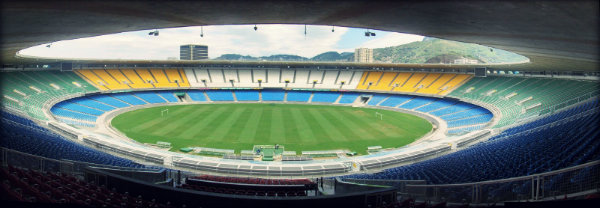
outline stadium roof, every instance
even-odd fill
[[[16,52],[24,48],[56,41],[88,37],[121,32],[161,28],[207,25],[246,24],[267,24],[272,23],[295,24],[330,25],[367,28],[422,35],[479,44],[515,52],[530,58],[530,63],[502,66],[494,65],[496,69],[531,71],[598,71],[598,1],[426,1],[360,1],[356,0],[342,1],[285,1],[253,0],[237,1],[226,0],[222,1],[111,1],[2,1],[2,64],[23,64],[49,61],[15,57]]]

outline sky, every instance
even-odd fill
[[[368,30],[357,28],[334,27],[332,33],[332,26],[321,26],[307,25],[305,34],[305,25],[285,25],[271,24],[269,25],[257,25],[258,31],[253,29],[254,25],[228,25],[220,26],[188,27],[159,29],[159,36],[151,36],[147,34],[154,30],[135,31],[62,41],[51,43],[51,47],[46,47],[49,43],[25,49],[18,53],[25,55],[47,57],[95,59],[131,59],[164,60],[170,57],[179,57],[179,45],[188,44],[199,44],[208,45],[210,59],[226,54],[238,54],[258,57],[279,54],[289,54],[298,55],[310,58],[321,53],[330,51],[343,52],[353,52],[356,47],[380,48],[400,45],[423,40],[423,36],[375,30],[369,30],[377,35],[368,37],[363,34]],[[204,36],[200,37],[201,32]]]

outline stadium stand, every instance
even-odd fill
[[[11,166],[0,168],[0,178],[4,179],[2,183],[3,196],[2,200],[11,201],[17,201],[44,204],[70,204],[74,206],[91,207],[171,207],[170,205],[158,203],[152,199],[144,199],[142,196],[136,197],[131,196],[127,193],[120,193],[114,190],[110,190],[102,186],[98,186],[92,183],[88,183],[73,176],[60,173],[44,172],[28,169],[18,168]]]
[[[380,106],[395,107],[405,102],[414,98],[413,96],[399,95],[392,95],[387,99],[379,104]]]
[[[312,93],[311,92],[299,91],[288,91],[287,94],[287,101],[300,102],[308,102]]]
[[[105,112],[103,111],[102,111],[86,107],[83,106],[72,102],[70,101],[65,101],[58,103],[52,107],[60,108],[76,112],[83,113],[85,114],[98,116],[103,114]]]
[[[349,104],[354,102],[360,94],[358,93],[345,92],[341,94],[343,95],[342,96],[338,102],[340,104]]]
[[[207,101],[205,95],[204,96],[204,91],[187,91],[187,95],[194,101],[198,101],[200,102]]]
[[[500,127],[508,125],[518,121],[550,112],[582,101],[588,98],[596,96],[600,93],[600,89],[596,87],[597,83],[593,81],[558,79],[536,78],[510,77],[495,76],[485,78],[477,77],[472,79],[448,95],[463,99],[476,101],[490,104],[497,107],[502,112],[502,117],[495,127]]]
[[[460,151],[422,162],[386,170],[381,173],[371,174],[361,174],[346,177],[350,178],[421,180],[425,180],[429,183],[436,184],[471,182],[507,178],[535,174],[563,168],[594,160],[600,159],[600,152],[598,148],[600,140],[597,139],[599,135],[600,110],[597,100],[569,110],[543,118],[535,122],[529,123],[511,128],[499,135],[490,138],[487,142],[481,143]]]
[[[166,101],[161,97],[156,94],[157,93],[151,92],[134,92],[136,93],[131,93],[135,96],[140,98],[149,103],[166,103]]]
[[[90,99],[86,97],[83,97],[79,98],[71,99],[71,102],[87,107],[100,110],[103,111],[108,111],[116,109],[117,108],[107,105],[106,105],[97,101]]]
[[[178,87],[188,87],[190,86],[188,81],[186,77],[185,76],[185,72],[184,74],[183,70],[177,69],[166,69],[164,70],[170,82],[179,84],[178,85]]]
[[[332,102],[335,102],[337,100],[340,95],[340,93],[338,92],[315,92],[312,94],[314,94],[311,102],[334,103]]]
[[[135,69],[119,69],[118,71],[116,70],[112,70],[115,73],[121,72],[126,78],[126,81],[125,79],[123,80],[128,82],[130,87],[135,88],[151,88],[155,87],[152,84],[148,83],[146,79],[142,79],[142,78]],[[109,70],[110,73],[112,71],[110,70]]]
[[[85,81],[71,72],[47,71],[28,71],[26,72],[1,72],[0,81],[0,85],[3,97],[2,102],[2,106],[19,110],[26,113],[30,116],[37,119],[44,120],[48,119],[43,112],[42,107],[44,104],[58,97],[73,95],[98,90]]]
[[[259,101],[259,91],[246,91],[236,90],[234,92],[238,101]]]
[[[410,109],[414,109],[422,106],[433,102],[436,101],[436,98],[424,97],[415,97],[415,98],[397,107],[401,108]]]
[[[205,93],[207,94],[211,101],[234,101],[232,91],[206,91]]]
[[[376,106],[378,104],[383,100],[386,99],[389,95],[380,94],[376,94],[372,96],[372,98],[368,101],[368,105]]]
[[[2,111],[2,118],[1,123],[3,128],[0,131],[2,138],[0,142],[1,146],[22,152],[45,157],[60,160],[64,159],[68,160],[77,161],[114,166],[143,168],[144,166],[129,160],[121,158],[89,148],[73,142],[44,128],[25,118]]]
[[[120,94],[112,94],[111,96],[121,101],[131,105],[142,105],[146,104],[146,102],[136,97],[131,94],[127,93],[122,93]]]
[[[155,93],[169,102],[178,102],[178,99],[175,95],[173,91],[158,91]]]
[[[105,94],[100,94],[102,95],[96,95],[89,98],[103,103],[117,108],[121,108],[131,106],[131,105],[116,99],[110,96]]]
[[[264,90],[261,92],[262,96],[262,100],[265,101],[283,101],[285,96],[285,92],[283,91],[264,91]]]

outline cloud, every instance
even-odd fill
[[[304,34],[304,25],[290,25],[268,24],[266,25],[258,25],[258,31],[253,30],[254,25],[242,25],[208,26],[203,27],[204,37],[200,37],[201,27],[191,27],[160,29],[160,36],[148,36],[149,30],[112,34],[80,39],[61,41],[52,44],[52,48],[46,48],[45,44],[22,50],[20,53],[27,55],[50,57],[95,59],[146,59],[163,60],[169,57],[179,57],[179,46],[183,44],[203,44],[209,46],[209,58],[215,58],[223,54],[232,53],[255,56],[265,56],[277,54],[293,54],[307,57],[311,57],[327,51],[353,51],[353,49],[340,49],[335,46],[349,30],[359,30],[352,28],[336,27],[335,32],[331,32],[331,26],[307,26],[307,35]],[[378,48],[422,40],[422,36],[393,33],[389,33],[365,41],[360,47]]]

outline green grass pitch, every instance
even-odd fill
[[[296,151],[299,155],[301,151],[320,150],[348,149],[365,155],[367,147],[379,145],[385,148],[403,146],[410,143],[431,131],[432,125],[424,119],[413,115],[392,111],[364,108],[357,108],[342,106],[287,104],[260,104],[205,104],[166,106],[134,110],[117,116],[111,121],[111,125],[130,138],[142,143],[150,143],[155,144],[158,140],[172,143],[172,151],[177,151],[183,147],[197,146],[224,149],[234,149],[237,154],[242,150],[250,150],[255,145],[270,145],[279,144],[284,145],[287,151]],[[169,109],[169,114],[161,117],[161,110]],[[383,113],[383,120],[375,116],[375,112]]]

